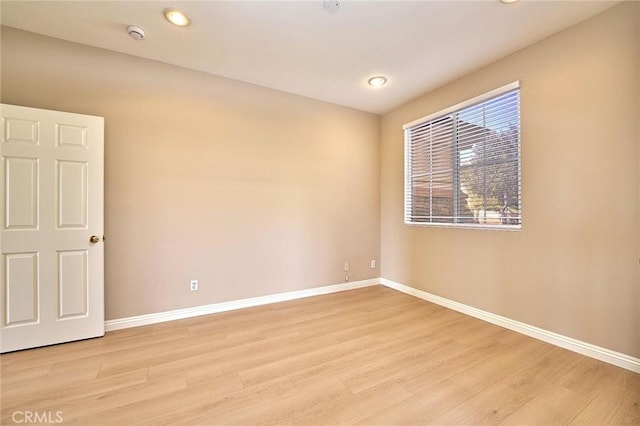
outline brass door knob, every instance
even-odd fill
[[[93,243],[98,243],[100,239],[98,236],[94,235],[90,237],[90,242]]]

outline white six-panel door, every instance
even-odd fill
[[[104,132],[103,118],[91,116],[0,104],[1,126],[1,182],[2,218],[0,238],[1,253],[0,332],[0,353],[104,335],[103,158]]]

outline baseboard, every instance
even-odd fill
[[[439,305],[560,347],[640,374],[640,359],[562,335],[482,310],[383,278],[370,279],[289,292],[219,303],[170,311],[105,321],[105,330],[110,331],[217,313],[308,297],[338,292],[381,284],[385,286]]]
[[[200,306],[131,317],[117,319],[105,321],[105,331],[111,331],[128,328],[199,316],[280,302],[314,296],[371,286],[380,284],[380,278],[356,281],[290,292],[269,295]]]
[[[572,351],[640,374],[640,359],[562,335],[482,310],[457,302],[417,289],[387,279],[381,278],[380,282],[385,286],[448,308],[485,321]]]

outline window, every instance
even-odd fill
[[[440,112],[405,125],[405,223],[414,224],[517,229],[521,227],[520,119],[519,82],[516,82]]]

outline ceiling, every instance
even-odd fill
[[[615,5],[617,1],[522,1],[509,5],[493,0],[459,1],[369,1],[344,0],[335,14],[325,11],[322,0],[294,1],[70,1],[1,1],[1,24],[62,39],[151,59],[379,114],[384,113],[405,102]],[[191,26],[182,28],[171,25],[164,18],[163,9],[177,6],[193,20]],[[136,42],[126,32],[127,25],[137,25],[145,30],[147,38]],[[388,76],[388,84],[378,88],[369,87],[366,82],[369,77],[380,74]]]

